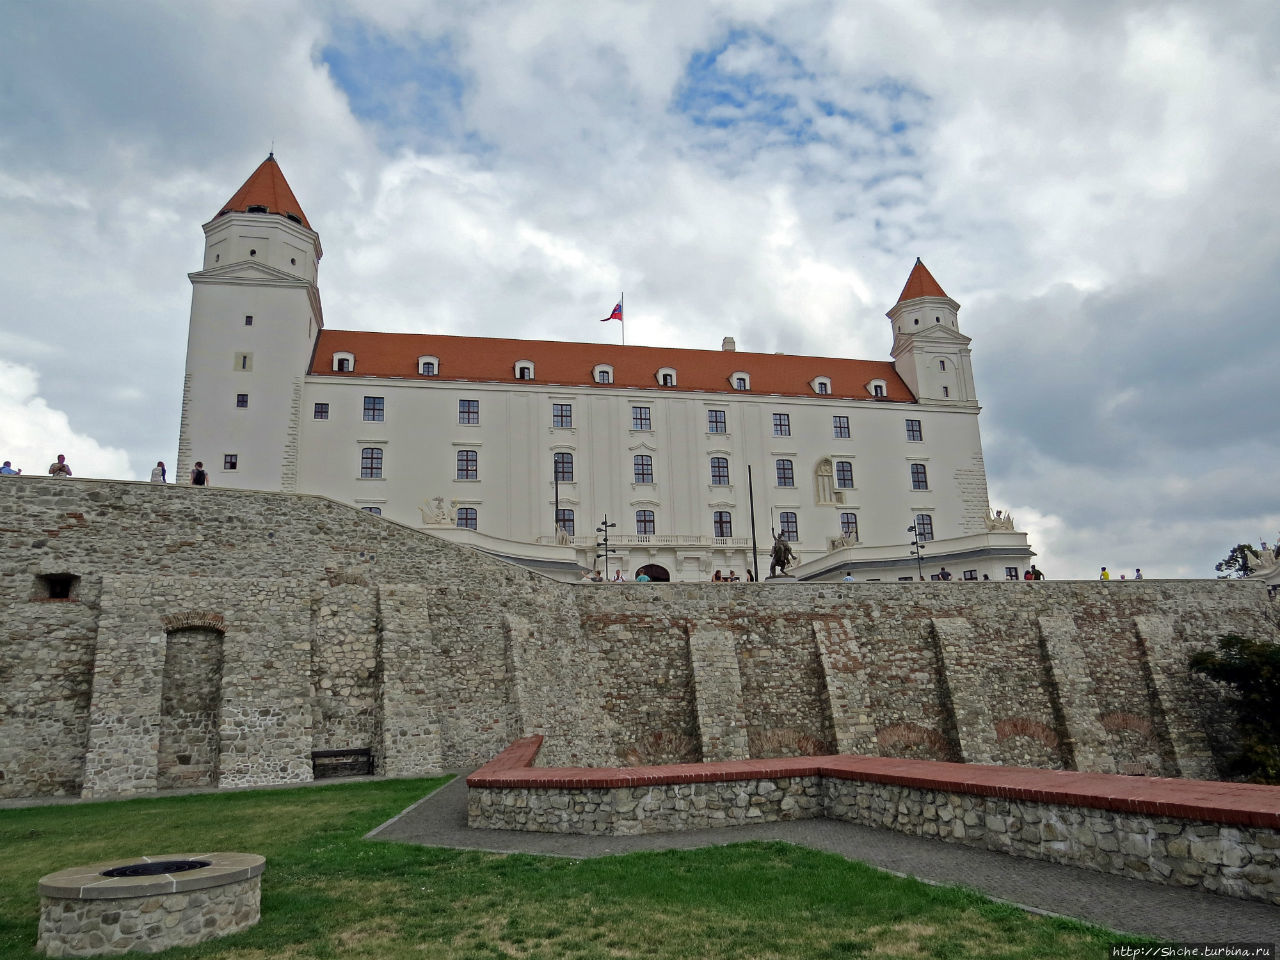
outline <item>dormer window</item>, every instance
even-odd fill
[[[353,353],[347,352],[334,352],[332,362],[332,369],[336,372],[353,372],[355,367],[355,358]]]
[[[291,221],[300,225],[302,224],[301,218],[294,214],[290,213],[286,213],[285,215],[287,219]]]
[[[817,395],[830,395],[831,391],[831,382],[829,378],[819,376],[810,381],[811,387]]]
[[[433,377],[438,375],[439,367],[439,361],[437,357],[433,356],[419,356],[417,365],[418,371],[422,376]]]
[[[750,378],[748,373],[741,371],[733,373],[729,378],[734,390],[745,391],[750,390]]]
[[[878,379],[870,382],[866,385],[867,390],[873,397],[882,398],[887,395],[886,388],[886,381]]]
[[[531,361],[523,360],[515,363],[515,378],[518,380],[534,380],[534,365]]]
[[[661,386],[668,387],[673,387],[677,385],[676,373],[675,368],[665,367],[659,369],[656,374],[656,379]]]
[[[599,364],[594,367],[592,377],[593,381],[599,384],[611,384],[614,382],[612,366],[605,364]]]
[[[268,213],[268,208],[263,205],[251,205],[247,207],[247,213],[264,214]]]

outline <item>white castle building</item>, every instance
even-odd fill
[[[214,486],[320,494],[567,579],[607,566],[632,579],[642,569],[655,580],[700,580],[754,569],[753,531],[762,566],[767,566],[772,528],[790,540],[801,579],[899,580],[950,573],[955,580],[1021,577],[1033,554],[1012,518],[990,513],[968,339],[958,330],[958,306],[917,259],[898,301],[891,309],[892,362],[738,352],[731,337],[714,350],[331,330],[324,323],[317,279],[322,247],[275,160],[270,155],[206,225],[204,268],[190,275],[193,290],[178,460],[180,478],[201,460]],[[607,514],[610,554],[603,558],[597,531]]]

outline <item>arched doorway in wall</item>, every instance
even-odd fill
[[[648,576],[651,582],[670,582],[670,574],[668,570],[662,566],[657,564],[647,564],[638,568],[635,575],[638,576],[642,573]]]
[[[197,613],[165,618],[166,634],[157,763],[157,785],[160,789],[199,786],[216,786],[218,782],[220,712],[222,691],[224,623],[221,615]]]

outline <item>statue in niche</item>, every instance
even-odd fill
[[[823,458],[818,463],[815,473],[815,502],[820,505],[836,503],[832,462],[830,458]]]
[[[795,554],[787,540],[783,537],[782,533],[776,533],[774,543],[772,548],[769,575],[770,579],[778,575],[785,576],[787,567],[795,558]]]
[[[986,528],[990,531],[1014,531],[1014,519],[1011,513],[1007,513],[1002,510],[996,510],[993,516],[988,507],[986,519]]]

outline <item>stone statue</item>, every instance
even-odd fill
[[[562,524],[558,524],[556,527],[555,540],[557,545],[565,546],[572,545],[572,540]]]
[[[771,552],[770,570],[769,574],[771,578],[777,576],[780,569],[781,575],[785,576],[787,566],[795,559],[795,555],[789,544],[781,533],[777,533]]]
[[[444,498],[440,496],[431,498],[431,506],[427,506],[425,500],[423,506],[418,507],[424,525],[453,525],[456,521],[456,516],[453,509],[456,505],[456,501],[452,501],[449,508],[444,507]]]
[[[815,498],[817,504],[833,504],[837,502],[835,494],[832,461],[828,458],[823,458],[819,463],[815,472]]]
[[[1012,515],[1001,510],[996,510],[993,517],[989,508],[985,519],[986,528],[991,531],[1000,530],[1014,531],[1014,519]]]

